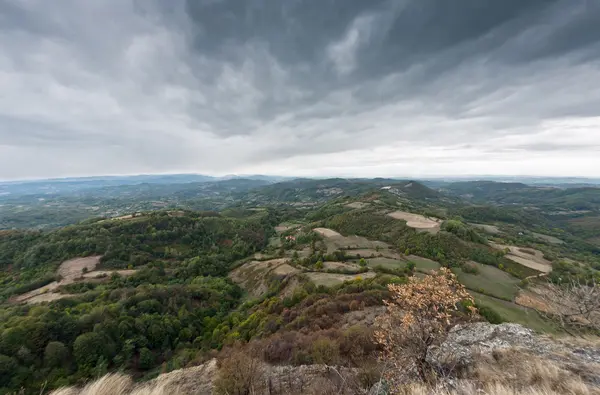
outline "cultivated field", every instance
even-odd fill
[[[369,203],[361,202],[353,202],[345,205],[345,207],[356,209],[361,209],[369,206],[370,205]]]
[[[88,257],[77,258],[65,261],[58,267],[57,274],[61,277],[61,281],[55,281],[37,289],[28,292],[15,297],[13,301],[18,303],[23,302],[30,304],[45,302],[74,296],[73,295],[54,292],[61,286],[83,281],[93,281],[110,277],[114,272],[123,276],[129,276],[135,274],[136,270],[93,271],[99,263],[102,256],[92,256]]]
[[[325,228],[314,228],[313,231],[327,238],[334,237],[338,237],[342,236],[341,234],[331,229]]]
[[[286,278],[302,272],[288,264],[288,258],[280,258],[264,261],[251,261],[241,266],[230,272],[229,277],[249,293],[253,297],[259,297],[267,293],[272,281],[282,281]]]
[[[344,236],[334,230],[326,228],[315,228],[314,231],[325,237],[324,242],[327,248],[327,252],[331,253],[338,250],[348,250],[347,255],[355,255],[355,253],[365,253],[366,256],[373,254],[377,255],[389,250],[389,245],[383,242],[370,240],[364,237],[358,236]],[[380,251],[376,251],[378,248]]]
[[[324,269],[329,270],[352,271],[356,271],[360,270],[360,266],[352,263],[340,262],[327,261],[323,263],[323,265]]]
[[[373,268],[379,266],[390,269],[405,269],[407,262],[403,260],[397,259],[392,259],[384,257],[373,258],[367,259],[368,266]]]
[[[368,272],[364,273],[348,275],[342,274],[329,273],[317,272],[312,272],[305,275],[317,286],[321,285],[323,286],[330,287],[335,286],[343,283],[346,281],[352,281],[358,279],[373,278],[376,274],[372,272]]]
[[[498,313],[504,321],[518,323],[540,332],[555,332],[558,330],[548,322],[543,319],[537,312],[532,309],[520,306],[512,302],[502,300],[489,296],[478,293],[473,291],[469,291],[474,297],[478,307],[489,307]]]
[[[406,257],[407,260],[415,263],[417,269],[428,272],[432,270],[438,270],[441,266],[439,263],[430,259],[414,255],[410,255]]]
[[[555,245],[564,244],[564,241],[557,238],[553,236],[532,232],[532,235],[537,238],[541,240],[545,241],[551,244],[557,244]]]
[[[460,268],[453,268],[452,271],[456,274],[459,281],[469,289],[476,291],[482,291],[487,294],[503,299],[512,301],[517,294],[520,280],[501,270],[493,266],[480,264],[475,262],[470,262],[470,264],[475,266],[479,272],[478,274],[472,274],[463,272]]]
[[[501,232],[498,227],[494,225],[484,224],[472,223],[468,224],[478,229],[480,229],[488,233],[493,234],[497,234],[501,233]]]
[[[491,243],[490,244],[491,247],[501,250],[508,248],[509,252],[506,256],[506,258],[522,265],[544,273],[549,273],[552,269],[552,263],[544,258],[541,251],[530,248],[528,248]]]
[[[428,217],[403,211],[396,211],[386,214],[392,218],[406,221],[407,226],[417,229],[424,230],[435,231],[439,231],[440,226],[442,221],[438,218]]]

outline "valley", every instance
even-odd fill
[[[14,219],[3,219],[0,243],[0,357],[7,361],[9,380],[0,381],[0,388],[36,393],[46,380],[50,389],[81,383],[110,371],[123,370],[137,380],[152,379],[162,373],[199,365],[238,347],[260,347],[260,360],[273,366],[299,366],[336,363],[349,369],[362,369],[363,363],[376,364],[377,352],[372,340],[375,320],[385,312],[384,300],[390,298],[390,285],[402,286],[431,277],[446,267],[473,298],[479,321],[517,323],[541,333],[561,336],[567,331],[550,318],[553,311],[545,295],[547,285],[570,281],[588,282],[600,280],[600,249],[589,234],[570,224],[585,217],[587,229],[600,229],[597,207],[586,206],[589,212],[556,216],[555,212],[576,208],[570,203],[578,189],[569,192],[569,201],[561,201],[564,194],[515,189],[515,197],[496,184],[484,184],[491,192],[481,193],[482,183],[447,185],[434,190],[416,181],[388,180],[290,180],[274,182],[239,179],[205,183],[125,185],[61,192],[49,198],[75,213],[80,204],[93,204],[108,188],[113,196],[104,209],[78,222],[78,216],[67,216],[57,222],[50,206],[40,205],[32,196],[11,196],[5,204],[21,206],[24,220],[19,227]],[[502,202],[491,198],[485,205],[479,196],[489,197],[501,189]],[[167,205],[147,206],[150,197]],[[84,192],[86,197],[62,194]]]

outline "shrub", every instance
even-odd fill
[[[491,308],[486,306],[477,306],[479,314],[487,321],[490,323],[495,324],[500,324],[504,322],[506,322],[505,321],[500,314]]]
[[[393,384],[398,383],[402,374],[415,372],[421,380],[428,381],[432,379],[433,372],[426,358],[429,347],[438,344],[444,340],[449,330],[461,319],[459,312],[459,304],[464,301],[470,306],[468,311],[472,314],[476,311],[472,297],[449,269],[443,267],[440,271],[422,279],[411,277],[407,285],[388,285],[392,299],[386,302],[387,312],[376,319],[378,329],[375,333],[375,339],[383,349],[381,356],[392,367],[386,374],[386,379]]]
[[[339,364],[340,357],[339,356],[339,346],[337,342],[328,338],[322,337],[315,340],[312,346],[311,353],[312,360],[316,363],[330,365],[335,365]]]
[[[262,363],[257,359],[251,356],[249,350],[242,349],[233,352],[230,356],[221,361],[218,375],[214,383],[216,394],[225,395],[246,395],[256,393],[260,393],[260,386],[262,385],[263,371]]]
[[[472,274],[476,275],[479,274],[479,268],[473,263],[464,263],[461,268],[464,273]]]

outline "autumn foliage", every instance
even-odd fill
[[[432,370],[427,361],[427,351],[429,347],[443,341],[449,330],[461,319],[475,313],[472,297],[449,269],[444,268],[422,279],[411,277],[406,285],[389,284],[388,288],[391,294],[390,300],[386,301],[387,313],[378,318],[375,340],[383,347],[382,358],[386,366],[385,377],[390,384],[401,382],[403,377],[413,376],[417,374],[422,381],[430,381],[435,378]],[[460,312],[461,306],[467,306],[464,312]]]

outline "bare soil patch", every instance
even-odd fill
[[[43,294],[36,295],[24,300],[25,303],[30,304],[34,304],[46,302],[49,302],[61,299],[75,296],[75,295],[56,293],[41,293]]]
[[[313,272],[306,274],[309,279],[318,286],[321,285],[328,287],[330,287],[344,283],[346,281],[351,281],[359,279],[371,278],[375,277],[375,272],[369,272],[357,274],[350,275],[330,273]]]
[[[369,203],[361,202],[353,202],[345,205],[345,207],[356,209],[361,209],[369,206],[370,205]]]
[[[123,276],[130,276],[136,273],[136,270],[131,270],[95,271],[93,270],[99,263],[101,256],[91,256],[89,257],[77,258],[65,261],[58,267],[57,274],[61,276],[61,280],[53,282],[39,288],[20,295],[12,299],[16,303],[24,302],[31,304],[45,302],[74,296],[75,295],[63,294],[55,292],[60,286],[67,285],[75,282],[84,281],[91,282],[96,281],[100,278],[109,278],[113,273],[117,273]],[[83,269],[86,269],[85,274]]]
[[[274,228],[277,233],[282,233],[289,230],[298,228],[302,225],[300,224],[288,224],[282,223]]]
[[[521,290],[518,294],[515,299],[515,303],[519,305],[537,310],[548,313],[551,312],[551,308],[541,295],[531,290]]]
[[[406,221],[407,226],[417,229],[439,229],[442,221],[440,219],[432,217],[426,217],[422,215],[407,212],[403,211],[397,211],[386,214],[392,218]]]
[[[313,231],[327,238],[332,237],[343,237],[341,234],[331,229],[325,228],[314,228]]]
[[[89,256],[91,257],[77,258],[69,260],[62,262],[57,271],[58,275],[62,277],[63,281],[68,280],[73,280],[76,278],[81,276],[84,268],[87,271],[91,271],[100,263],[101,256]]]
[[[522,265],[544,273],[549,273],[552,269],[552,263],[544,258],[542,252],[531,248],[526,248],[493,243],[489,245],[500,250],[504,250],[508,248],[509,252],[506,256],[506,258]]]

